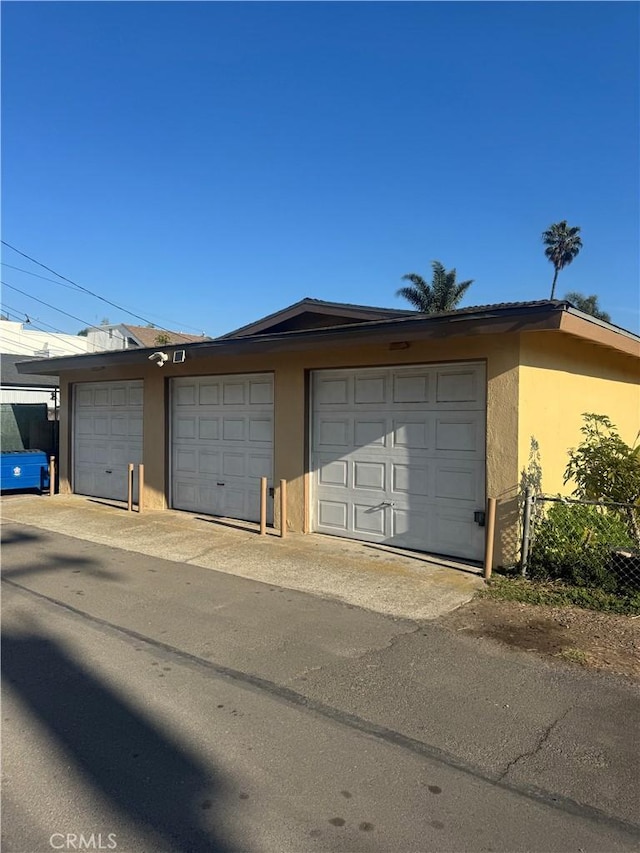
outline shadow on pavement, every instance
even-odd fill
[[[390,557],[396,557],[400,556],[403,558],[413,560],[433,566],[445,568],[476,576],[482,575],[483,567],[478,561],[465,560],[427,552],[415,551],[408,549],[403,549],[399,551],[388,546],[380,546],[375,543],[361,542],[356,543],[364,548],[378,551],[386,554]]]
[[[100,568],[95,560],[89,558],[77,557],[61,554],[49,554],[39,565],[30,565],[2,571],[2,579],[15,579],[48,572],[70,569],[72,573],[79,574],[83,573],[103,580],[118,581],[123,575],[120,573]]]
[[[196,520],[217,526],[227,528],[241,532],[259,535],[259,528],[257,523],[240,521],[237,522],[219,517],[211,516],[201,516],[197,515]],[[272,524],[266,529],[273,534],[273,527]]]
[[[108,499],[87,498],[87,502],[93,503],[113,509],[121,511],[129,512],[128,507],[126,501],[106,500]],[[135,512],[139,512],[138,511],[137,505]]]
[[[3,533],[0,540],[0,543],[2,547],[14,544],[32,543],[43,539],[43,535],[27,531],[10,530],[12,532]]]
[[[213,827],[216,811],[216,798],[222,795],[222,783],[194,756],[160,730],[134,706],[123,700],[74,659],[53,639],[36,633],[22,634],[3,632],[2,677],[53,739],[56,747],[62,747],[84,781],[107,799],[140,831],[159,834],[167,848],[182,853],[221,853],[234,849],[214,833]],[[127,849],[126,840],[122,838],[122,848]]]

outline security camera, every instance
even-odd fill
[[[156,362],[159,367],[161,367],[168,361],[169,357],[165,352],[158,351],[151,354],[148,358],[153,361]]]

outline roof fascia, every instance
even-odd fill
[[[219,337],[218,340],[226,339],[232,337],[247,336],[267,332],[270,327],[302,315],[306,313],[324,314],[355,319],[365,321],[370,321],[373,315],[377,320],[387,309],[374,308],[350,306],[306,299],[275,313]],[[394,309],[388,309],[401,316],[403,311]],[[406,314],[416,313],[407,310]]]
[[[182,346],[173,345],[162,347],[168,352],[174,349],[186,349],[188,359],[209,358],[218,354],[231,355],[258,353],[299,352],[330,344],[349,346],[373,343],[389,343],[433,338],[438,339],[463,335],[500,334],[516,334],[526,331],[559,329],[561,311],[557,307],[544,306],[527,309],[502,309],[481,312],[477,315],[435,317],[427,319],[423,316],[365,322],[346,326],[263,335],[221,339]],[[154,348],[141,348],[44,360],[38,362],[39,373],[58,375],[62,372],[145,363]],[[17,368],[19,373],[29,373],[28,363],[18,363]]]
[[[588,341],[594,344],[607,347],[636,358],[640,358],[640,336],[618,327],[612,325],[572,308],[568,308],[563,313],[560,327],[563,332]]]
[[[251,323],[238,328],[216,338],[216,340],[222,340],[233,337],[254,334],[258,333],[262,329],[279,323],[305,312],[308,302],[307,298],[300,301]]]
[[[0,388],[3,390],[37,391],[51,391],[59,387],[59,383],[50,381],[33,384],[15,382],[1,383]]]

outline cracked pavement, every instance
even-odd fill
[[[522,753],[509,761],[504,770],[500,772],[499,779],[501,780],[508,776],[511,770],[520,762],[536,755],[541,750],[543,746],[548,740],[552,732],[556,727],[562,721],[567,717],[571,709],[568,709],[556,719],[551,722],[544,730],[539,737],[535,746],[531,749]]]
[[[259,691],[380,743],[389,744],[471,782],[540,805],[556,813],[630,833],[636,840],[617,849],[634,849],[639,837],[630,825],[638,826],[638,686],[628,681],[550,662],[445,628],[437,623],[399,619],[281,587],[236,577],[197,566],[165,561],[11,523],[4,525],[3,580],[13,622],[25,631],[29,611],[41,609],[51,627],[73,620],[80,638],[83,630],[106,632],[110,642],[135,642],[175,661]],[[609,849],[585,843],[584,849]]]

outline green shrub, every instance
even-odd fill
[[[640,550],[640,444],[629,445],[621,439],[615,426],[606,415],[583,412],[584,424],[580,431],[584,438],[578,447],[569,451],[569,460],[564,477],[565,485],[573,480],[576,484],[573,494],[579,498],[627,505],[611,509],[624,519],[636,547]]]
[[[560,580],[565,583],[580,587],[596,588],[612,593],[622,590],[626,585],[625,578],[620,578],[614,570],[613,553],[616,548],[633,548],[633,541],[624,520],[617,514],[592,505],[553,503],[544,518],[537,523],[528,566],[528,574],[532,579],[545,580]]]

